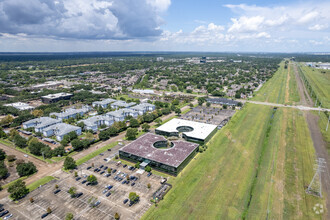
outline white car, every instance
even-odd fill
[[[5,215],[4,220],[6,220],[12,217],[13,215],[14,214],[10,214],[6,216]]]
[[[24,157],[28,158],[28,155],[25,154]]]

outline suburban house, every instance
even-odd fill
[[[117,100],[109,98],[107,99],[105,99],[101,101],[96,101],[92,103],[93,108],[94,107],[98,107],[107,108],[109,104],[110,104],[117,101]]]
[[[100,115],[98,116],[94,116],[84,120],[79,121],[79,122],[77,123],[82,122],[85,124],[85,129],[88,130],[93,130],[95,133],[98,129],[98,127],[102,125],[111,126],[114,122],[113,118],[106,115]]]
[[[59,123],[63,122],[62,121],[58,119],[54,119],[49,117],[42,117],[34,119],[33,119],[23,123],[23,128],[26,129],[32,127],[36,128],[35,129],[35,132],[43,132],[44,129],[55,124]]]
[[[133,102],[128,103],[124,101],[117,101],[113,103],[112,102],[111,107],[115,109],[124,108],[128,108],[133,106],[137,103]]]
[[[137,112],[138,112],[139,115],[142,115],[149,111],[154,111],[156,109],[155,105],[147,103],[141,103],[141,104],[134,106],[129,109],[131,109]]]
[[[47,137],[49,137],[55,135],[57,140],[60,141],[62,141],[65,135],[66,135],[73,131],[76,132],[77,135],[81,135],[82,132],[80,127],[64,123],[58,123],[48,127],[43,130],[43,135]]]
[[[78,115],[83,116],[83,115],[91,110],[91,107],[90,107],[86,105],[79,109],[71,108],[69,108],[64,111],[60,113],[50,113],[50,116],[54,116],[53,115],[58,119],[63,120],[63,119],[76,118],[77,116]]]

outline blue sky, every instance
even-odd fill
[[[265,52],[330,52],[330,1],[308,1],[258,0],[254,1],[224,0],[0,0],[0,51],[46,52],[77,51],[220,51]]]

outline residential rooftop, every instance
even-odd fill
[[[58,123],[53,125],[52,125],[44,129],[45,133],[46,132],[50,130],[54,130],[54,134],[57,136],[62,136],[67,134],[73,131],[77,131],[75,130],[80,129],[80,127],[71,125],[70,124],[62,123]]]

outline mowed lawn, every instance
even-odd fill
[[[279,108],[276,113],[272,124],[266,149],[260,166],[260,170],[256,185],[246,219],[321,219],[325,216],[315,214],[313,207],[318,203],[325,205],[324,200],[305,193],[306,188],[312,179],[314,174],[313,166],[315,161],[315,152],[309,130],[302,111],[284,108]]]
[[[305,66],[304,64],[300,64],[299,66],[308,81],[312,87],[313,90],[321,101],[322,101],[322,106],[328,108],[330,108],[330,70],[321,70]]]
[[[169,182],[174,185],[171,190],[159,204],[158,207],[152,206],[141,219],[241,219],[244,212],[246,219],[266,219],[267,215],[271,219],[299,219],[320,218],[311,210],[317,202],[325,202],[314,197],[306,194],[304,188],[311,180],[313,173],[314,151],[308,128],[301,112],[296,110],[288,109],[278,109],[274,115],[271,126],[270,121],[273,109],[265,106],[248,104],[239,112],[235,115],[226,127],[216,133],[209,143],[207,151],[194,158],[178,177],[172,178]],[[267,138],[266,129],[270,127]]]
[[[299,102],[300,100],[299,94],[297,89],[297,85],[291,62],[286,70],[284,67],[284,62],[280,62],[280,66],[272,78],[268,80],[256,94],[252,100],[259,101],[263,101],[272,103],[287,104],[292,105]]]

